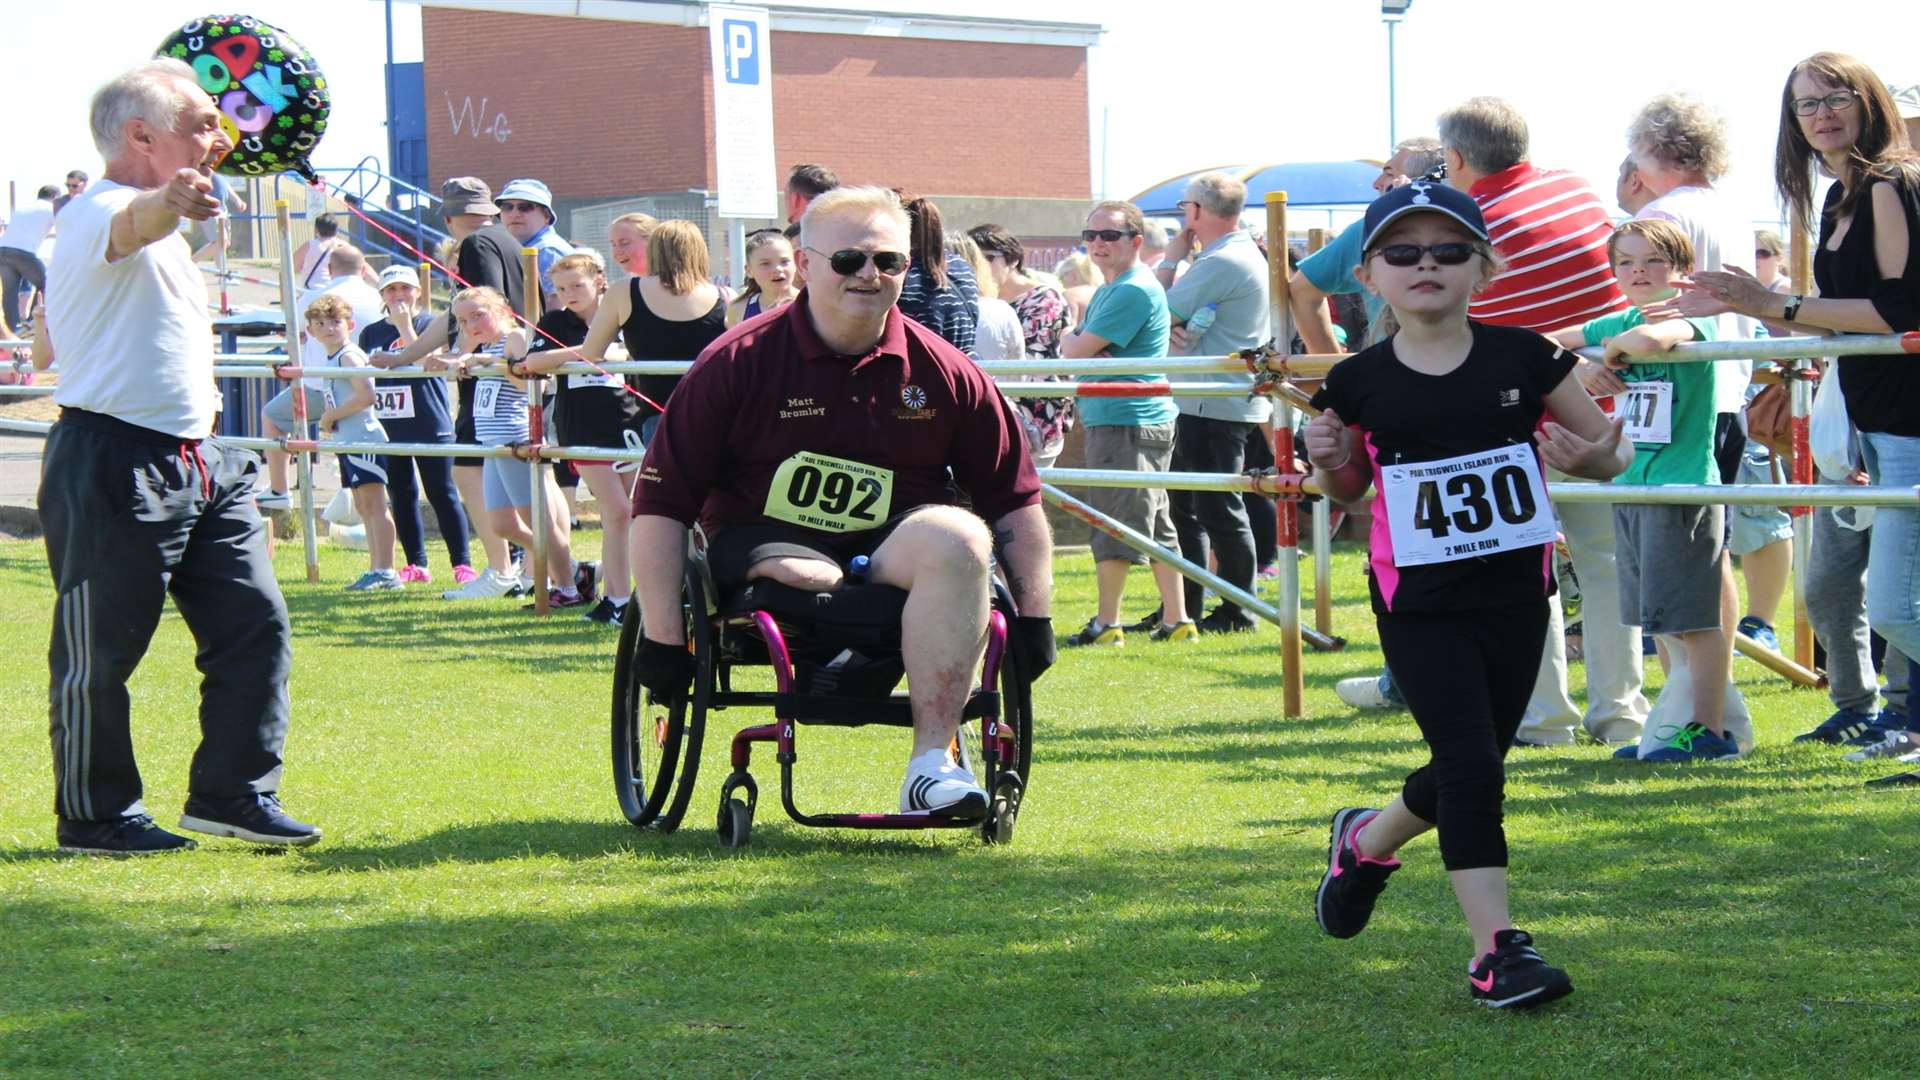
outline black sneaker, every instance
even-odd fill
[[[94,822],[59,820],[56,832],[59,854],[114,855],[147,855],[194,849],[197,845],[193,840],[169,832],[157,826],[150,816],[144,814],[110,821]]]
[[[1470,995],[1473,1001],[1491,1008],[1531,1008],[1562,997],[1574,990],[1566,971],[1548,965],[1534,948],[1530,935],[1516,928],[1496,932],[1494,950],[1469,966]]]
[[[1255,619],[1241,611],[1228,609],[1225,605],[1220,605],[1196,623],[1203,634],[1242,633],[1256,631],[1258,624]]]
[[[320,841],[322,834],[319,828],[298,821],[286,814],[275,793],[259,793],[224,799],[190,795],[179,823],[180,828],[215,836],[236,838],[262,844],[304,846]]]
[[[616,627],[621,626],[624,613],[633,601],[629,600],[629,604],[616,606],[610,599],[603,597],[591,610],[582,615],[582,619],[589,622]]]
[[[1118,624],[1122,630],[1139,633],[1149,633],[1161,625],[1164,606],[1156,608],[1146,617],[1135,622]]]
[[[1332,819],[1328,866],[1316,895],[1316,919],[1324,932],[1337,938],[1351,938],[1362,931],[1369,920],[1377,899],[1391,874],[1402,865],[1398,860],[1380,861],[1362,858],[1353,845],[1353,834],[1379,812],[1374,809],[1354,806],[1337,812]]]

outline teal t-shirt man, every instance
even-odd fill
[[[1168,351],[1170,319],[1165,293],[1150,270],[1137,263],[1098,290],[1090,302],[1082,330],[1109,341],[1108,355],[1117,358],[1165,357]],[[1082,423],[1088,426],[1135,426],[1174,422],[1179,410],[1169,397],[1105,398],[1081,397],[1077,404]],[[1082,376],[1080,382],[1165,382],[1165,374]]]
[[[1636,361],[1616,374],[1629,386],[1665,383],[1671,387],[1670,398],[1663,395],[1650,398],[1653,402],[1668,400],[1670,438],[1666,443],[1635,441],[1635,458],[1628,470],[1613,481],[1622,484],[1719,484],[1719,470],[1712,457],[1716,419],[1714,362],[1648,363]],[[1637,306],[1591,320],[1581,327],[1587,345],[1598,347],[1613,337],[1644,324],[1645,319]],[[1718,336],[1715,318],[1688,318],[1696,341],[1712,341]],[[1627,395],[1616,395],[1616,409]]]

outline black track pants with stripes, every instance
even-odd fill
[[[51,734],[58,817],[78,821],[105,821],[147,812],[133,751],[127,683],[150,644],[169,594],[197,644],[201,741],[192,759],[187,793],[218,798],[278,790],[288,717],[287,681],[291,664],[287,611],[267,557],[265,524],[251,500],[259,459],[248,451],[182,440],[98,414],[66,409],[48,436],[38,502],[49,562],[58,592],[49,651]]]

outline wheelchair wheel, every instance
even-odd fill
[[[716,663],[716,644],[713,625],[708,615],[706,589],[701,571],[690,562],[683,577],[683,610],[685,614],[687,639],[693,646],[695,673],[690,699],[676,704],[671,713],[670,722],[674,725],[676,742],[684,740],[684,752],[679,763],[678,786],[653,823],[662,832],[673,832],[684,818],[698,775],[706,718],[712,693]]]
[[[630,605],[629,617],[624,620],[616,656],[612,708],[612,758],[617,797],[624,815],[637,827],[645,827],[657,818],[673,782],[682,738],[681,709],[673,709],[665,718],[650,719],[644,689],[634,676],[633,666],[642,636],[637,602]]]

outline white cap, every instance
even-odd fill
[[[378,288],[382,290],[393,284],[406,284],[418,287],[419,281],[417,273],[414,268],[401,264],[393,264],[385,268],[378,277]]]

